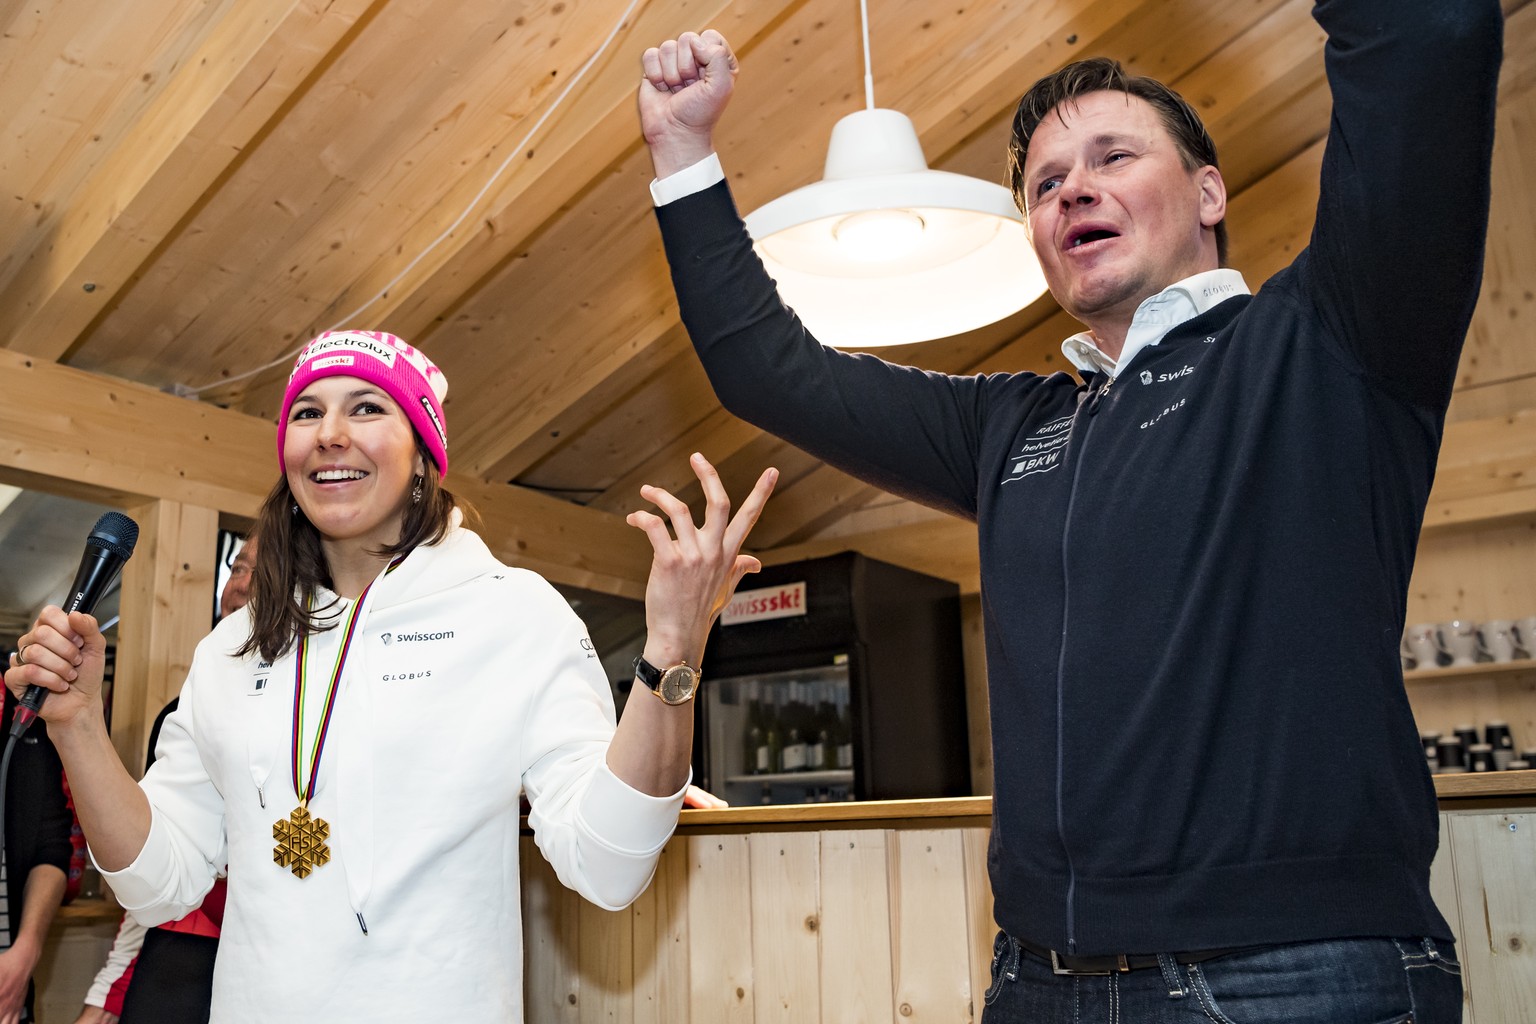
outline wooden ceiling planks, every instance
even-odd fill
[[[721,0],[695,11],[680,2],[644,4],[627,22],[606,53],[527,146],[510,175],[477,204],[473,230],[463,229],[432,251],[425,262],[396,283],[398,253],[388,252],[363,274],[352,290],[369,296],[389,285],[388,293],[368,309],[372,322],[387,322],[402,335],[423,337],[488,277],[607,171],[612,164],[641,147],[633,105],[640,48],[668,34],[675,35],[694,25],[694,19],[723,26],[749,44],[756,35],[801,1]],[[484,182],[467,174],[400,245],[407,254],[423,251],[445,225],[470,204]],[[595,53],[601,34],[588,40]],[[527,134],[520,123],[517,138]]]
[[[591,34],[606,30],[614,12],[593,4],[540,6],[527,16],[495,0],[456,4],[453,19],[428,0],[391,0],[384,16],[369,20],[283,112],[147,270],[138,287],[93,333],[81,350],[81,360],[105,368],[125,351],[144,353],[147,324],[162,341],[150,357],[157,366],[176,365],[181,383],[198,383],[284,356],[308,334],[368,299],[351,291],[356,275],[381,252],[400,250],[402,262],[417,255],[404,247],[404,232],[462,179],[488,177],[499,155],[493,151],[545,102],[556,81],[550,69],[571,69],[588,55]],[[174,317],[163,317],[165,294],[178,295]]]
[[[6,141],[0,148],[0,236],[7,239],[5,256],[0,256],[0,341],[15,342],[19,325],[33,308],[17,278],[47,273],[62,223],[75,215],[74,197],[88,177],[117,152],[125,136],[217,22],[227,4],[188,5],[178,0],[151,0],[135,5],[102,5],[91,0],[61,0],[13,5],[0,14],[0,137]]]

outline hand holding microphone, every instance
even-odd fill
[[[10,734],[20,736],[37,716],[49,691],[64,693],[85,682],[82,699],[93,698],[99,693],[105,645],[91,612],[119,576],[136,543],[139,528],[133,520],[118,512],[108,512],[99,519],[87,539],[81,562],[62,608],[49,606],[40,615],[31,632],[21,638],[6,677],[7,685],[21,697]]]

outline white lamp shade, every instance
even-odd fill
[[[866,348],[938,339],[985,326],[1026,306],[1045,292],[1045,283],[1012,197],[1003,187],[967,176],[927,169],[911,120],[893,110],[863,110],[843,118],[833,130],[824,180],[784,195],[746,216],[747,227],[782,296],[820,341],[837,347]]]

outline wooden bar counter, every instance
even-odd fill
[[[958,1022],[979,1020],[995,930],[985,861],[992,800],[981,798],[863,802],[684,811],[650,888],[632,907],[614,914],[597,909],[561,887],[527,835],[522,842],[528,1024],[622,1021],[638,1024],[794,1021]],[[1466,1021],[1485,1024],[1536,1019],[1536,771],[1435,777],[1441,804],[1441,849],[1431,876],[1435,898],[1457,932],[1468,991]]]
[[[717,1022],[976,1021],[980,1016],[995,931],[985,862],[992,799],[976,798],[857,802],[684,811],[652,884],[634,905],[615,914],[598,909],[559,884],[527,833],[521,840],[528,1024],[616,1021],[637,1024],[713,1024]],[[1536,771],[1435,776],[1441,807],[1441,847],[1430,880],[1437,902],[1456,930],[1467,987],[1467,1023],[1536,1022]],[[85,986],[104,955],[120,913],[109,900],[82,900],[60,912],[39,981],[43,1020],[72,1020]]]

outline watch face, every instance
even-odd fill
[[[698,686],[699,676],[697,670],[685,664],[681,664],[667,669],[663,674],[657,693],[667,704],[680,704],[692,698]]]

